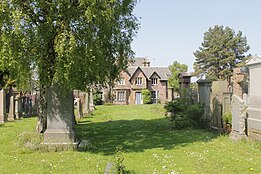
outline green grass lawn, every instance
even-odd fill
[[[14,122],[10,122],[0,125],[0,173],[85,173],[90,174],[102,172],[103,173],[109,161],[115,161],[116,153],[117,149],[121,149],[122,155],[124,159],[123,164],[129,173],[153,174],[160,173],[166,174],[171,173],[200,173],[211,174],[222,173],[226,174],[231,173],[261,173],[261,143],[245,141],[234,142],[225,136],[219,136],[203,130],[171,130],[169,122],[164,115],[164,110],[162,105],[139,105],[137,106],[98,106],[96,111],[92,115],[82,119],[76,127],[77,138],[91,141],[87,151],[42,152],[31,148],[25,147],[23,142],[31,138],[33,143],[39,141],[39,137],[33,133],[35,130],[36,118],[27,118]]]

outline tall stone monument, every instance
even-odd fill
[[[94,100],[93,94],[93,90],[91,87],[89,94],[89,111],[92,113],[95,109],[94,107],[94,103],[93,98]]]
[[[201,79],[197,81],[198,85],[199,95],[199,102],[204,105],[204,115],[205,119],[209,120],[209,121],[211,120],[211,116],[210,101],[211,90],[212,82],[208,80],[205,80]]]
[[[14,121],[15,119],[15,109],[14,96],[11,96],[10,99],[9,110],[8,117],[8,121]]]
[[[5,120],[6,110],[6,98],[5,100],[6,95],[4,90],[1,90],[0,93],[0,125],[2,122],[3,124]]]
[[[56,146],[56,145],[60,145],[73,144],[75,141],[75,137],[73,129],[73,127],[75,123],[74,110],[73,93],[71,92],[66,92],[62,91],[60,87],[57,85],[53,85],[52,87],[48,88],[47,97],[47,129],[44,133],[44,144],[51,145],[49,144]]]
[[[85,99],[83,105],[83,114],[88,114],[89,112],[89,94],[87,91],[85,94]]]
[[[260,92],[261,86],[261,57],[255,56],[253,56],[251,60],[246,64],[249,68],[249,78],[250,82],[249,87],[249,94],[248,107],[247,111],[248,115],[247,121],[248,135],[251,139],[260,140],[261,140],[261,90]]]

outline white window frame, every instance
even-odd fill
[[[126,91],[118,91],[117,94],[117,101],[125,101],[126,99]]]
[[[156,78],[151,78],[151,84],[154,85],[158,85],[158,78],[154,77]]]
[[[142,85],[142,77],[137,77],[135,80],[135,85]]]

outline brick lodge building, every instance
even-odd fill
[[[143,104],[142,89],[148,89],[151,93],[151,98],[152,103],[164,103],[173,99],[173,89],[168,87],[168,78],[171,72],[169,71],[168,67],[150,67],[150,63],[148,58],[135,58],[131,63],[130,61],[128,68],[120,73],[120,78],[115,82],[113,90],[114,99],[113,104],[120,104],[124,105],[129,104]]]

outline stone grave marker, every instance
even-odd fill
[[[5,120],[6,110],[6,97],[5,99],[6,95],[4,90],[1,90],[0,93],[0,125],[2,122],[3,124]]]
[[[53,85],[52,87],[48,88],[47,95],[47,129],[44,133],[44,144],[51,145],[51,146],[60,145],[64,145],[73,144],[75,141],[75,137],[73,129],[73,127],[75,124],[74,110],[73,93],[71,92],[62,92],[62,91],[58,85]]]
[[[9,110],[8,117],[8,121],[14,121],[15,119],[15,115],[14,100],[14,96],[11,96],[10,99]]]

